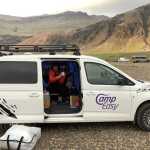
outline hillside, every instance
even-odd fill
[[[0,37],[0,44],[16,44],[21,42],[25,40],[26,39],[30,38],[29,37],[19,36],[5,35],[1,36]]]
[[[28,17],[24,18],[12,16],[4,15],[0,15],[0,35],[4,35],[23,36],[30,36],[39,33],[43,32],[52,33],[68,32],[72,30],[77,30],[75,29],[81,28],[100,21],[103,20],[107,19],[109,17],[103,16],[88,15],[87,13],[81,12],[73,12],[69,11],[67,12],[66,12],[54,15],[45,15],[32,17]]]
[[[82,28],[79,29],[73,32],[69,32],[68,34],[51,34],[47,35],[47,39],[46,44],[75,43],[79,45],[83,49],[90,50],[90,53],[109,52],[113,52],[119,51],[124,52],[145,51],[150,50],[150,5],[146,5],[128,12],[121,14],[109,19],[101,21],[92,25]],[[24,42],[24,44],[32,44],[33,40],[31,37],[29,40]],[[34,36],[34,43],[36,43],[36,39]]]
[[[17,43],[17,44],[22,45],[35,45],[42,44],[40,45],[49,44],[49,42],[48,44],[49,38],[53,35],[51,35],[48,33],[41,33],[36,35],[35,35],[31,37],[25,39]]]
[[[90,53],[109,52],[115,52],[117,51],[124,52],[145,51],[150,50],[150,5],[146,5],[128,12],[116,16],[99,22],[88,26],[83,28],[78,29],[72,32],[70,32],[63,34],[46,34],[46,38],[44,38],[44,34],[37,35],[24,41],[23,44],[26,44],[39,43],[38,37],[43,38],[45,39],[45,43],[48,44],[54,44],[71,43],[75,43],[79,45],[84,50],[89,50]]]
[[[72,36],[72,41],[74,41],[85,48],[90,49],[94,48],[96,52],[99,51],[107,52],[111,51],[121,51],[125,52],[132,51],[137,51],[150,50],[150,5],[146,5],[123,14],[118,15],[108,20],[100,22],[82,29],[76,31]]]
[[[91,25],[77,29],[76,30],[63,33],[64,32],[54,33],[49,33],[45,32],[38,34],[34,35],[34,36],[27,39],[20,43],[18,44],[55,44],[72,43],[77,44],[87,53],[96,53],[94,54],[101,52],[105,53],[106,52],[124,52],[149,51],[150,49],[150,4],[149,4],[130,11],[116,16],[112,18],[106,19],[103,20]],[[81,15],[85,15],[87,14],[83,14]],[[67,14],[69,13],[68,11]]]

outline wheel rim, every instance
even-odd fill
[[[145,126],[149,128],[150,128],[150,109],[148,109],[148,110],[144,112],[143,117],[143,121]]]

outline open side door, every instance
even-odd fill
[[[67,76],[64,89],[66,89],[67,89],[65,94],[65,91],[66,90],[63,90],[64,92],[60,92],[60,93],[54,90],[54,92],[50,92],[50,85],[48,85],[48,88],[44,87],[44,92],[45,116],[45,120],[47,121],[51,121],[55,120],[57,123],[60,119],[61,118],[66,118],[66,120],[76,118],[82,117],[83,110],[82,107],[82,101],[81,84],[80,71],[80,67],[76,59],[48,59],[44,60],[44,58],[42,63],[43,79],[43,84],[46,85],[48,84],[48,74],[53,65],[57,66],[58,68],[58,72],[61,73],[63,67],[65,66],[66,70],[67,70],[66,73]],[[73,101],[76,101],[76,99],[79,99],[80,102],[79,107],[71,106],[73,105]],[[48,95],[49,93],[49,97],[48,99]]]

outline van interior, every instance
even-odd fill
[[[43,83],[44,103],[44,110],[46,114],[73,114],[78,113],[81,111],[82,107],[82,97],[81,90],[80,73],[80,69],[79,65],[77,61],[64,60],[58,61],[59,60],[55,61],[43,60],[42,65],[43,79]],[[52,70],[53,66],[57,66],[58,71],[58,75],[65,72],[65,79],[62,84],[56,83],[51,84],[49,80],[50,72]]]

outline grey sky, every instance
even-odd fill
[[[113,0],[109,0],[111,1],[108,3],[106,3],[102,5],[96,5],[92,7],[86,8],[86,12],[87,11],[91,14],[102,14],[110,16],[114,16],[114,15],[122,13],[133,9],[149,3],[150,5],[150,0],[115,0],[117,1]]]
[[[60,13],[66,11],[82,11],[87,12],[90,14],[97,14],[101,15],[102,14],[110,16],[116,15],[116,14],[124,12],[148,3],[150,3],[150,0],[0,0],[0,14],[3,14],[17,16],[24,16],[22,17],[28,16],[32,16],[46,14],[53,14]]]

